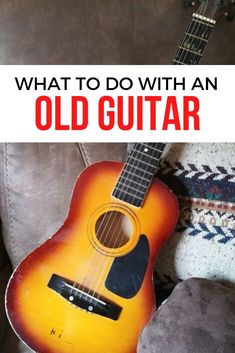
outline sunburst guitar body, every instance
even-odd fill
[[[178,217],[178,205],[174,195],[167,186],[157,179],[150,183],[152,176],[150,164],[157,159],[153,146],[136,144],[128,163],[106,162],[97,163],[84,170],[76,182],[67,219],[59,231],[22,261],[13,274],[7,289],[6,302],[8,317],[17,334],[33,351],[41,353],[135,353],[140,332],[150,319],[155,307],[152,274],[154,262],[157,252],[174,228]],[[144,172],[140,172],[144,162],[142,156],[137,162],[137,155],[143,155],[147,164]],[[153,150],[147,159],[147,152],[140,152]],[[127,175],[126,185],[122,185]]]

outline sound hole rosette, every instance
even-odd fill
[[[125,255],[135,247],[138,241],[140,232],[140,226],[136,214],[129,208],[119,204],[113,203],[111,204],[103,205],[94,212],[91,216],[89,223],[89,239],[92,245],[95,249],[103,254],[110,256],[118,256]],[[104,233],[100,231],[100,225],[103,220],[105,213],[106,215],[106,222],[112,211],[113,220],[115,223],[115,215],[119,217],[119,222],[121,221],[122,232],[119,239],[119,243],[112,239],[112,243],[108,238],[108,234],[104,235]],[[110,219],[107,224],[107,229],[114,224]],[[117,224],[113,227],[120,225]],[[103,227],[104,229],[104,222]]]

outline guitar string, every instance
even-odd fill
[[[112,216],[112,210],[111,213],[109,208],[106,212],[106,214],[103,218],[97,231],[96,231],[98,235],[100,229],[102,229],[102,225],[106,222],[106,223],[105,227],[103,231],[105,234],[105,230]],[[80,280],[81,286],[87,274],[86,275],[85,271],[81,279]],[[86,257],[90,259],[91,261],[90,255],[89,257],[89,252],[88,252]],[[92,247],[91,245],[89,250],[93,251],[93,246]],[[101,233],[100,239],[100,241],[103,237]],[[76,289],[76,282],[74,282],[74,286]],[[113,223],[115,220],[116,219],[113,219]],[[85,257],[84,259],[83,262],[85,261]],[[78,289],[80,287],[79,285]],[[72,294],[72,289],[71,292]]]
[[[180,48],[181,45],[180,45],[177,50],[174,58],[173,61],[174,62],[179,54],[179,58],[176,60],[183,64],[182,60],[183,61],[186,60],[188,55],[187,51]],[[194,21],[196,22],[192,25],[192,19],[183,37],[183,39],[181,43],[182,44],[186,41],[187,33],[191,30],[196,32],[196,30],[197,30],[199,34],[200,24],[201,23]],[[198,14],[200,14],[201,8],[203,9],[203,5],[202,3],[195,13]],[[180,52],[181,49],[181,54]],[[192,28],[190,27],[192,26]],[[182,47],[183,49],[183,46]]]
[[[143,154],[143,151],[140,150],[136,150],[137,154],[137,158],[141,158],[138,156]],[[103,283],[100,288],[99,290],[100,296],[102,292],[102,291],[104,288],[105,283]],[[146,157],[152,159],[150,158],[155,156],[152,155],[154,154],[154,150],[153,149],[153,154],[149,156],[149,155],[146,154]],[[118,240],[119,235],[116,237],[115,244],[115,246]],[[125,237],[125,235],[123,232],[122,239]],[[107,265],[106,268],[106,270],[105,268],[103,275],[107,269]],[[99,285],[99,283],[97,286],[98,289]],[[121,241],[122,242],[124,240],[121,240]],[[120,232],[119,233],[120,235]]]
[[[102,283],[102,278],[109,266],[109,261],[107,261],[99,278],[94,281],[97,283],[97,284],[94,290],[94,293],[92,294],[97,294],[97,292],[99,292],[97,300],[98,299],[99,299],[102,294],[102,290],[104,289],[105,283]],[[115,237],[114,247],[114,249],[116,244],[117,244],[119,236],[121,233],[121,229],[119,229],[119,233],[115,235],[113,232],[112,240],[110,243],[112,242]],[[149,157],[149,158],[153,157],[154,151],[153,149],[153,154],[152,154],[149,156],[146,153],[146,157]],[[143,152],[139,150],[137,153],[140,154],[144,153]],[[138,192],[139,187],[138,186],[135,196],[136,196]],[[143,174],[141,177],[142,180],[143,176]],[[92,300],[91,298],[90,303]],[[111,260],[113,260],[112,257]],[[125,236],[124,234],[123,237]],[[145,172],[144,174],[146,174]],[[101,286],[99,285],[101,284]],[[157,166],[156,167],[157,169]],[[100,286],[100,289],[99,287]]]
[[[195,23],[191,30],[193,30],[191,31],[195,30],[196,24],[196,20]],[[192,60],[194,61],[194,60],[196,56],[196,54],[195,54]],[[116,244],[118,237],[117,235],[115,242],[115,244]],[[207,4],[205,4],[204,11],[203,13],[205,13],[205,9]],[[200,43],[199,44],[199,48],[202,42],[202,39]],[[200,27],[200,23],[198,26],[198,31]],[[199,13],[200,11],[200,7],[198,11]],[[106,269],[105,271],[105,268],[103,272],[105,273]],[[185,39],[186,37],[186,32],[185,34]],[[137,190],[140,188],[138,186]],[[194,32],[197,33],[197,30]],[[124,185],[122,188],[123,190]],[[98,288],[98,284],[97,287],[95,288]],[[100,294],[98,295],[101,295],[101,291]],[[136,196],[137,194],[137,193],[136,191]],[[190,25],[189,27],[191,27]],[[115,232],[114,233],[115,235]]]
[[[203,4],[202,3],[202,5],[203,5]],[[199,13],[199,10],[198,11]],[[194,25],[195,27],[195,24]],[[198,25],[198,27],[199,27],[199,26]]]
[[[119,230],[119,234],[118,235],[116,234],[115,236],[115,229],[113,232],[114,235],[112,236],[115,237],[115,241],[113,247],[114,249],[115,247],[115,246],[118,240],[121,230]],[[99,286],[99,282],[97,282],[97,284],[96,288],[100,287]],[[113,221],[110,226],[111,229],[112,227],[112,225],[114,221],[114,218]],[[107,271],[106,270],[105,267],[103,272]],[[107,262],[107,264],[106,269],[108,265],[108,260]],[[95,289],[94,291],[95,293],[97,289]],[[116,230],[117,225],[117,223],[115,228]],[[100,296],[101,294],[101,290],[99,295]],[[125,236],[123,232],[123,237]],[[122,239],[120,243],[122,244]],[[199,45],[200,47],[201,42]],[[139,188],[138,186],[137,191]],[[196,56],[195,54],[194,58]],[[139,152],[136,153],[139,154]],[[112,242],[111,240],[110,243]],[[102,275],[101,278],[102,280]],[[201,41],[202,43],[202,40]],[[122,188],[123,190],[123,187]],[[137,192],[136,193],[137,195]]]
[[[208,30],[208,26],[206,22],[204,24],[203,22],[199,23],[199,22],[195,20],[194,23],[193,27],[191,22],[190,24],[187,31],[186,32],[182,42],[183,45],[186,40],[186,38],[189,31],[191,31],[192,34],[194,30],[195,32],[194,36],[195,35],[202,39],[198,42],[199,49],[201,45],[203,41],[200,32],[200,27],[202,27],[201,29],[206,33],[206,30],[204,31],[203,26],[206,26]],[[198,53],[194,52],[196,53],[190,57],[190,53],[188,52],[186,46],[185,49],[182,49],[182,51],[177,61],[181,62],[188,59],[186,58],[189,56],[190,60],[193,62],[198,54]],[[201,4],[201,5],[195,13],[205,15],[205,13],[207,6],[207,2],[205,2]],[[176,51],[175,60],[176,60],[178,53],[179,55],[180,49],[179,47],[177,53]],[[189,44],[191,44],[191,50],[193,43],[194,45],[193,41]],[[208,37],[209,39],[210,31],[209,33]],[[182,44],[182,48],[185,48],[184,47]]]
[[[200,32],[199,36],[200,40],[199,39],[198,44],[199,50],[203,42],[203,38],[202,36],[203,33],[207,36],[206,40],[208,40],[211,32],[211,28],[209,27],[213,24],[208,25],[205,21],[205,23],[203,23],[199,26],[202,26],[202,30],[202,34]],[[205,16],[205,14],[208,4],[208,0],[201,4],[203,5],[201,11],[198,12],[198,14]],[[191,56],[191,59],[193,63],[194,61],[197,56],[199,54],[195,52],[195,54]],[[205,47],[201,52],[200,54],[203,54]],[[200,58],[199,58],[198,62],[202,59]],[[193,44],[192,42],[191,44]]]
[[[107,247],[110,249],[110,245],[114,242],[113,246],[111,248],[115,248],[116,245],[119,239],[119,236],[121,232],[121,227],[119,227],[118,235],[117,233],[116,235],[114,230],[112,233],[112,235],[110,239],[108,239],[110,234],[110,229],[112,229],[112,226],[117,216],[117,214],[115,214],[115,215],[112,222],[109,226],[109,230],[106,234],[105,239],[101,242],[104,243],[108,240],[109,240]],[[100,277],[96,278],[94,276],[93,281],[93,283],[97,283],[96,287],[93,290],[93,295],[98,293],[96,293],[98,289],[100,281],[102,280],[102,277],[106,270],[109,265],[109,261],[114,259],[113,258],[113,254],[112,253],[112,257],[108,256],[108,259],[105,264],[101,273]],[[131,196],[133,200],[131,201],[134,201],[134,199],[138,192],[139,186],[138,187],[134,194]],[[122,221],[121,219],[120,219],[115,228],[116,229],[118,225],[121,225]],[[132,167],[136,168],[139,165],[140,159],[137,164],[131,167],[132,169]],[[136,175],[133,173],[130,174],[132,178]],[[124,192],[124,186],[122,186],[121,192]],[[132,158],[132,152],[129,157]],[[137,143],[132,147],[134,148],[137,144]],[[140,178],[142,181],[143,175]],[[100,292],[98,298],[99,298],[101,294]],[[128,180],[131,180],[130,176]],[[89,291],[89,294],[91,294],[91,291]],[[92,283],[91,288],[93,285]],[[153,152],[154,154],[154,149]]]
[[[108,224],[110,219],[111,219],[112,215],[113,212],[109,212],[109,216],[107,220],[105,226],[103,230],[103,234],[105,234],[105,230]],[[104,216],[100,224],[99,228],[103,227],[102,226],[102,222],[103,224],[105,221],[105,216]],[[83,283],[85,276],[86,278],[86,274],[84,272],[84,278],[80,279],[80,285],[82,285],[82,281]],[[112,225],[115,220],[116,214],[115,217],[114,216],[112,223],[111,221],[110,229]],[[100,242],[103,236],[101,233],[100,240]],[[100,230],[97,230],[97,236],[99,231]],[[123,189],[123,187],[121,187],[121,192]],[[105,241],[101,242],[104,244],[105,244]],[[93,249],[92,245],[90,248],[93,250]],[[75,282],[74,283],[74,287],[76,287]],[[107,235],[106,237],[108,236],[108,232],[107,231]],[[107,216],[108,212],[108,210],[106,214]],[[71,294],[73,290],[72,290],[70,294]],[[78,289],[80,287],[79,285]],[[138,164],[137,165],[138,167]],[[137,195],[137,192],[136,193]],[[95,254],[95,251],[94,252]]]
[[[183,60],[184,56],[183,49],[181,55],[180,52],[181,48],[180,50],[181,43],[182,44],[184,43],[186,39],[187,33],[189,30],[192,24],[192,19],[191,21],[187,28],[180,45],[177,47],[176,52],[173,58],[172,63],[177,63],[174,65],[183,64],[181,65],[185,64],[181,61],[181,59]],[[177,58],[178,56],[179,54],[179,58]]]
[[[200,32],[201,23],[197,21],[194,21],[194,23],[191,22],[186,32],[182,42],[182,48],[184,48],[184,46],[183,45],[186,40],[187,36],[187,33],[191,31],[192,32],[196,31],[195,32],[195,35],[198,35]],[[182,49],[179,59],[180,63],[182,61],[187,61],[188,56],[190,55],[186,47],[184,51],[184,49]],[[203,5],[202,3],[195,13],[198,14],[200,14],[203,10]],[[179,54],[180,49],[180,47],[178,52]],[[193,17],[192,20],[193,22]]]
[[[103,235],[105,232],[106,226],[107,226],[109,222],[112,217],[112,216],[115,211],[112,210],[112,204],[113,206],[112,198],[110,198],[110,201],[108,205],[109,206],[106,211],[101,223],[100,224],[99,228],[96,231],[96,233],[99,233],[99,230],[102,229],[102,225],[105,223],[106,223],[105,228],[101,231],[104,233],[101,233],[100,237],[100,241],[101,243],[101,239],[104,243],[104,240],[102,240],[103,236]],[[124,170],[127,164],[128,164],[131,157],[131,155],[129,155],[126,162],[124,164],[123,168]],[[83,276],[82,280],[84,280],[87,273],[85,273],[85,276]],[[121,176],[122,172],[121,172],[119,177]],[[93,250],[93,247],[90,248]],[[92,259],[91,257],[90,259]],[[119,181],[119,178],[118,179]]]
[[[110,219],[111,219],[112,215],[113,212],[109,212],[110,213],[104,229],[103,234],[105,234],[105,228],[106,228],[108,224]],[[105,221],[105,217],[104,216],[102,220],[99,228],[103,227],[102,226],[102,223],[106,222]],[[111,223],[110,228],[111,229],[113,223],[114,223],[116,215],[117,215],[117,212]],[[137,195],[139,187],[138,187],[136,192],[136,196]],[[101,235],[100,237],[100,241],[102,239],[103,235]],[[97,234],[99,231],[100,230],[97,230]],[[107,231],[107,235],[106,237],[108,236],[108,232]],[[105,242],[106,241],[103,241],[103,245]],[[92,249],[93,249],[92,245],[91,248]],[[122,190],[120,191],[123,191],[123,187]],[[116,244],[117,239],[115,242]],[[83,281],[82,279],[81,284]],[[118,238],[119,237],[115,238],[118,239]],[[107,212],[108,214],[108,211],[106,211]],[[74,284],[76,283],[75,281]],[[186,38],[186,35],[185,36]],[[132,197],[133,199],[133,196]],[[115,232],[114,233],[115,235]]]
[[[110,220],[114,211],[112,211],[112,203],[113,205],[112,199],[110,199],[106,213],[102,220],[98,229],[95,233],[98,233],[104,223],[106,222],[106,227]],[[83,274],[79,281],[80,282],[77,286],[77,282],[75,279],[73,283],[73,288],[71,288],[70,292],[70,296],[74,294],[73,292],[75,289],[75,294],[77,293],[76,289],[81,289],[85,287],[82,284],[89,272],[89,266],[87,266],[87,269]],[[84,257],[83,258],[83,262],[85,265],[88,260],[90,261],[90,264],[94,258],[95,257],[97,248],[95,248],[91,243]],[[127,160],[125,164],[124,165],[124,169],[127,164],[128,164],[129,160],[131,157],[131,155],[129,155]],[[90,294],[91,289],[89,289],[88,294]],[[102,235],[101,234],[100,239],[104,236]],[[122,171],[120,174],[121,175]],[[74,276],[77,277],[79,276]]]
[[[96,231],[97,234],[101,228],[102,229],[103,224],[106,222],[106,226],[107,225],[112,216],[113,212],[115,212],[116,211],[112,211],[113,205],[112,199],[111,197],[107,205],[108,206],[106,212],[105,210],[105,215],[102,220],[97,230]],[[72,295],[74,289],[76,294],[76,289],[81,289],[85,287],[82,284],[84,281],[87,275],[88,275],[89,268],[87,265],[87,271],[84,271],[79,281],[81,283],[77,283],[76,279],[74,279],[73,286],[70,291],[70,295]],[[84,257],[83,258],[83,265],[84,263],[85,265],[88,260],[93,260],[96,254],[97,247],[94,248],[94,243],[92,246],[91,242]],[[123,168],[125,167],[129,160],[130,156],[128,156],[127,160],[124,164]],[[77,278],[76,274],[74,277]],[[120,174],[121,175],[122,171]]]
[[[112,212],[110,212],[110,214],[105,226],[103,234],[104,233],[105,235],[105,229],[108,224],[110,219],[112,216]],[[116,214],[115,216],[112,222],[111,221],[110,230],[113,223],[115,220]],[[139,190],[139,188],[138,186],[136,193],[136,195],[134,196],[136,196]],[[122,192],[124,187],[125,186],[122,186],[120,192]],[[101,240],[103,236],[101,234],[100,240]],[[104,216],[103,221],[105,221],[105,217]],[[106,237],[106,239],[108,235],[108,231]],[[198,25],[198,29],[200,26],[201,25]],[[106,241],[103,241],[103,245],[105,242]],[[140,162],[138,162],[137,167],[139,163]],[[185,36],[186,38],[186,33]],[[176,56],[177,58],[177,53]],[[133,199],[133,196],[132,197]],[[97,232],[98,234],[98,231]],[[111,241],[110,242],[111,244]]]
[[[206,39],[207,40],[209,40],[210,35],[212,30],[215,28],[215,24],[213,24],[211,23],[210,25],[205,22],[204,24],[203,22],[203,26],[206,26],[205,32],[203,29],[205,35],[207,36]],[[208,0],[204,3],[204,9],[202,11],[202,15],[206,16],[205,15],[205,14],[208,4]],[[199,48],[202,45],[203,41],[203,39],[201,35],[200,34],[201,41],[199,41]],[[203,48],[201,53],[203,54],[205,48]],[[194,60],[196,56],[196,54],[194,55],[192,60]],[[199,62],[201,59],[200,57]]]
[[[73,287],[70,291],[70,295],[72,295],[74,290],[75,290],[75,297],[76,295],[76,289],[80,289],[84,288],[84,285],[82,284],[84,281],[89,272],[89,266],[87,266],[86,271],[84,271],[78,283],[76,279],[78,276],[74,275],[75,279],[73,283]],[[89,260],[90,264],[94,258],[96,254],[97,249],[90,241],[90,244],[84,257],[83,258],[82,263],[83,261],[83,266],[81,267],[82,269]],[[101,228],[102,230],[102,226],[106,221],[106,226],[108,223],[110,218],[112,213],[113,213],[112,208],[113,203],[111,198],[110,197],[108,204],[107,203],[108,206],[104,216],[97,230],[96,231],[97,234]]]
[[[98,297],[95,298],[98,299],[101,297],[102,293],[102,287],[104,287],[104,285],[105,281],[103,284],[101,283],[102,279],[102,278],[109,266],[111,261],[113,261],[113,257],[115,256],[107,256],[107,258],[106,262],[103,267],[101,272],[97,278],[93,277],[93,284],[91,284],[91,288],[93,285],[94,284],[96,284],[94,288],[93,289],[93,293],[90,294],[94,296],[96,294],[98,294]],[[121,227],[119,227],[119,229],[117,232],[117,234],[115,234],[117,227],[118,222],[115,227],[115,230],[113,230],[113,238],[115,238],[115,240],[113,246],[114,250],[117,243],[119,237],[121,233]],[[99,285],[101,284],[101,288],[99,290]],[[90,304],[92,301],[92,297],[90,300]],[[112,228],[112,225],[110,225],[110,228]],[[97,272],[96,275],[98,274]]]
[[[140,149],[137,150],[135,147],[137,147],[138,144],[136,143],[133,147],[133,151],[138,155],[133,158],[137,157],[137,159],[142,162],[146,162],[146,164],[153,168],[155,168],[154,167],[151,162],[151,158],[155,159],[154,152],[155,152],[154,148],[151,155],[149,155],[145,152],[146,153],[142,153],[145,151],[141,151],[141,148],[142,146],[138,146],[140,147]],[[133,198],[135,198],[139,190],[139,187],[141,187],[145,188],[145,191],[142,193],[147,193],[150,186],[150,181],[151,180],[146,181],[149,183],[149,185],[145,186],[140,183],[144,180],[144,176],[142,175],[137,177],[141,180],[139,180],[139,183],[135,182],[132,177],[132,179],[133,183],[138,184],[138,186],[135,191],[136,193],[132,195],[129,195]],[[150,161],[148,162],[143,160],[141,161],[141,157],[145,157],[150,159]],[[127,171],[128,174],[132,174],[133,177],[135,177],[135,171],[133,172],[130,171],[130,172]],[[120,240],[121,245],[122,243],[125,235],[123,231],[123,235],[121,239]],[[121,192],[125,192],[124,187],[126,187],[125,184],[123,184]],[[137,165],[133,165],[129,167],[132,169],[132,168],[139,169],[135,167]],[[121,225],[122,222],[120,218],[119,224],[117,225]],[[130,178],[131,177],[128,177],[128,181],[131,181]],[[159,161],[158,159],[158,163],[159,165]],[[162,150],[161,154],[163,152]],[[156,169],[157,167],[157,166],[155,167]]]

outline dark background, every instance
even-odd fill
[[[176,49],[182,38],[183,33],[191,17],[192,9],[183,8],[183,0],[67,0],[0,0],[0,64],[169,64],[174,55]],[[201,64],[235,64],[235,20],[232,24],[223,19],[218,25],[212,36]]]

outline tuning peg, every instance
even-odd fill
[[[183,0],[184,6],[185,7],[192,7],[196,5],[196,1],[190,0]]]
[[[227,13],[226,14],[226,19],[231,22],[234,20],[235,16],[235,10],[232,10]]]

